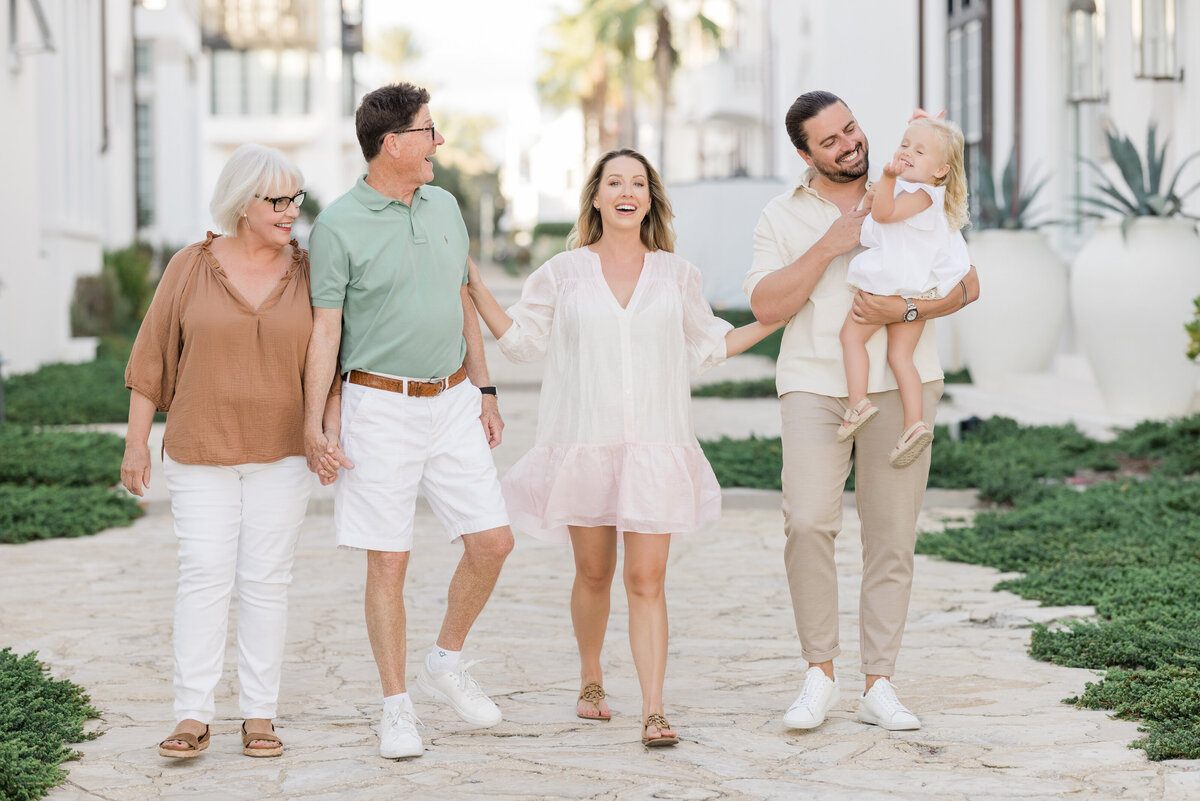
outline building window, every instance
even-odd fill
[[[134,56],[135,75],[139,77],[146,77],[150,76],[152,72],[153,44],[151,41],[142,40],[135,43]]]
[[[1183,75],[1176,62],[1176,17],[1174,0],[1132,0],[1132,27],[1137,64],[1136,77],[1163,80],[1180,80]]]
[[[948,117],[960,125],[964,135],[965,165],[969,187],[977,185],[982,159],[991,160],[991,22],[986,0],[947,0],[947,63]],[[979,211],[976,195],[971,194],[971,213],[976,216]]]
[[[135,173],[137,226],[142,229],[154,223],[155,210],[154,195],[154,153],[152,107],[149,102],[137,102],[135,108]]]
[[[201,14],[202,38],[204,46],[214,49],[255,50],[266,49],[291,49],[316,50],[321,9],[319,0],[202,0]]]
[[[299,115],[309,113],[310,103],[309,78],[309,53],[297,50],[241,50],[220,49],[212,51],[212,91],[211,106],[213,114],[219,116],[245,115],[262,116]]]

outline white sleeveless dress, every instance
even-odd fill
[[[909,297],[943,297],[969,272],[970,262],[965,241],[960,231],[951,230],[945,214],[945,187],[897,180],[894,193],[925,191],[933,200],[930,207],[902,221],[891,223],[878,223],[869,215],[864,219],[859,240],[868,249],[854,257],[848,268],[847,281],[853,286],[873,294]]]

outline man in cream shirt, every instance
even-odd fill
[[[884,325],[912,318],[925,320],[955,312],[979,296],[975,269],[946,298],[915,301],[850,291],[845,279],[850,260],[860,250],[859,231],[869,209],[868,142],[845,102],[829,92],[813,91],[798,97],[784,118],[788,135],[808,168],[798,186],[768,203],[755,229],[753,264],[743,284],[756,318],[765,324],[788,318],[777,367],[777,389],[781,398],[786,569],[803,657],[809,665],[801,693],[783,717],[786,727],[805,729],[820,725],[840,694],[833,661],[839,655],[837,579],[833,543],[842,526],[842,490],[852,465],[855,469],[857,505],[862,524],[863,572],[860,602],[860,654],[865,687],[858,704],[858,719],[891,730],[918,729],[920,720],[900,703],[890,682],[902,638],[911,589],[916,521],[922,503],[930,462],[929,450],[904,470],[891,467],[887,457],[903,424],[903,413],[897,385],[886,359],[886,332],[883,328],[869,341],[870,371],[868,391],[879,413],[875,421],[845,443],[836,441],[848,396],[839,332],[850,310],[860,322]],[[943,385],[933,326],[926,326],[913,357],[922,379],[925,422],[931,429]]]

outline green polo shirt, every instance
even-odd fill
[[[383,195],[367,184],[362,176],[353,188],[322,211],[311,230],[309,248],[313,307],[342,309],[342,334],[339,361],[342,372],[357,369],[419,379],[446,377],[462,366],[466,350],[460,289],[467,281],[468,234],[455,197],[441,188],[425,185],[416,189],[411,206]]]

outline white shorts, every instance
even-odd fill
[[[419,488],[453,542],[463,535],[509,525],[492,455],[480,419],[481,393],[467,380],[435,397],[412,397],[399,393],[342,382],[341,441],[345,453],[357,466],[340,471],[336,484],[334,520],[338,548],[406,552],[412,549],[415,505]]]

